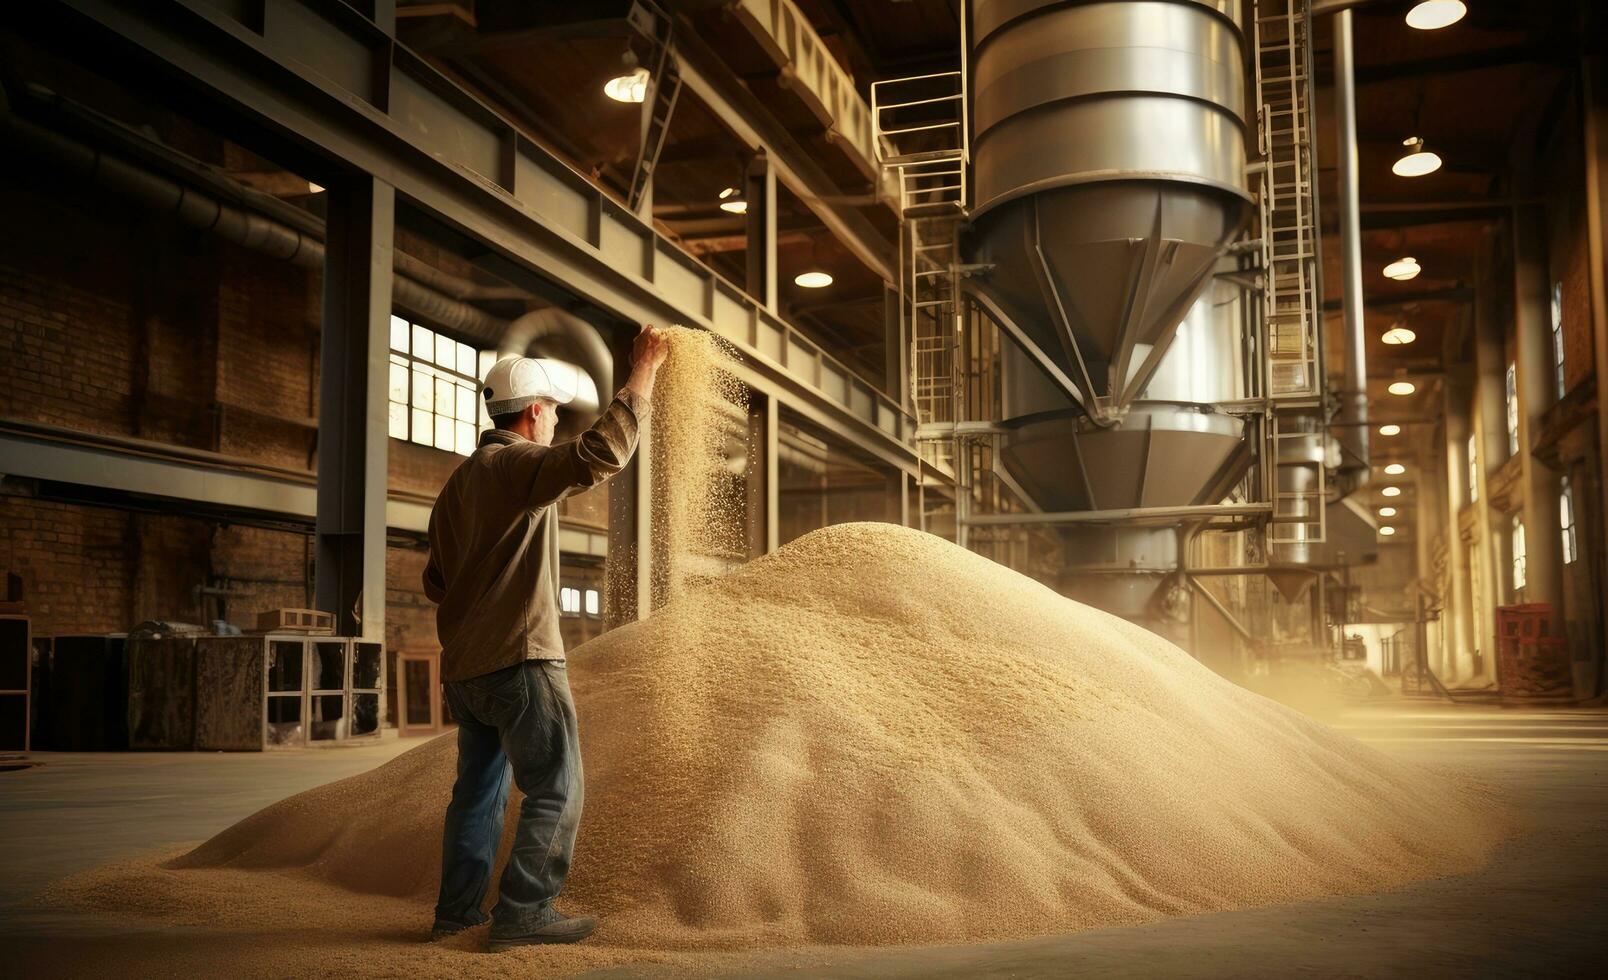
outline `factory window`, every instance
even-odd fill
[[[1512,533],[1511,537],[1512,555],[1512,581],[1515,592],[1524,588],[1526,584],[1526,560],[1525,529],[1520,515],[1515,514],[1512,521]]]
[[[1505,380],[1506,423],[1508,438],[1509,456],[1517,454],[1519,445],[1518,436],[1518,403],[1516,387],[1516,366],[1514,362],[1510,362],[1507,366]]]
[[[1467,446],[1468,480],[1468,495],[1470,503],[1476,502],[1478,498],[1478,478],[1479,472],[1477,450],[1477,444],[1475,435],[1471,434],[1468,439]]]
[[[580,589],[566,586],[561,588],[560,595],[560,606],[562,614],[568,616],[579,615],[581,608],[582,598]]]
[[[1568,564],[1573,563],[1577,557],[1577,546],[1576,525],[1571,484],[1568,477],[1562,478],[1559,506],[1563,563]]]
[[[600,614],[600,592],[596,589],[586,589],[584,595],[584,610],[586,615],[590,617],[598,617]]]
[[[495,351],[481,351],[393,314],[390,331],[389,400],[389,433],[391,437],[464,455],[473,453],[481,430],[490,427],[479,394],[479,379],[495,360]]]
[[[1551,301],[1551,330],[1555,370],[1555,383],[1557,396],[1560,400],[1565,395],[1564,367],[1564,352],[1562,326],[1561,281],[1552,284]]]

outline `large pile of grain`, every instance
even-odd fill
[[[1480,864],[1500,833],[1481,795],[1451,778],[1403,763],[1219,678],[1146,630],[1059,596],[1029,579],[929,535],[888,525],[854,524],[820,530],[676,601],[650,619],[610,633],[574,651],[570,667],[585,751],[586,807],[566,907],[603,917],[596,944],[661,949],[820,943],[903,943],[977,940],[1073,930],[1334,893],[1383,889]],[[440,818],[454,770],[451,737],[433,741],[374,772],[296,796],[241,822],[179,861],[176,867],[288,868],[347,890],[408,897],[425,920],[437,881]]]

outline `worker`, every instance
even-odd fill
[[[630,378],[593,426],[574,440],[553,444],[558,408],[574,398],[573,384],[535,359],[508,356],[489,370],[482,393],[495,428],[482,434],[477,450],[449,476],[428,521],[429,559],[423,576],[426,595],[436,604],[445,699],[459,725],[457,777],[445,816],[441,883],[432,938],[441,939],[487,921],[481,909],[501,839],[510,778],[525,796],[491,920],[489,944],[493,951],[531,944],[580,942],[596,928],[594,918],[564,915],[554,905],[567,876],[583,800],[581,759],[560,631],[557,502],[570,492],[595,486],[622,471],[637,446],[639,420],[649,408],[656,372],[668,353],[668,331],[645,325],[634,341]]]

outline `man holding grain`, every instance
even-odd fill
[[[488,945],[495,951],[530,944],[580,942],[596,928],[592,918],[564,916],[553,905],[566,879],[583,801],[581,759],[560,631],[557,502],[572,491],[594,486],[621,472],[637,446],[639,419],[647,412],[657,370],[669,352],[666,331],[645,325],[634,343],[630,378],[594,425],[576,439],[553,445],[557,409],[574,398],[536,359],[502,358],[487,374],[482,393],[495,428],[482,434],[478,448],[448,479],[433,508],[429,525],[430,556],[424,575],[425,594],[438,605],[437,624],[446,701],[459,725],[457,777],[445,818],[442,879],[432,936],[441,939],[486,921],[481,909],[500,842],[511,777],[525,795],[511,852],[501,877]]]

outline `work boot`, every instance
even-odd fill
[[[489,950],[501,951],[521,946],[544,944],[560,944],[577,943],[592,934],[598,924],[595,918],[580,916],[568,917],[550,905],[543,909],[539,920],[517,931],[501,932],[499,926],[494,925],[489,941]]]
[[[483,917],[477,921],[468,923],[458,922],[440,918],[436,919],[432,926],[430,940],[436,942],[452,937],[474,927],[484,924],[487,919]]]

